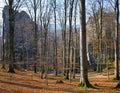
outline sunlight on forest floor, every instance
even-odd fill
[[[79,82],[79,78],[77,75],[76,79],[72,79],[71,82],[71,84],[69,80],[65,80],[62,75],[60,75],[56,77],[54,75],[50,74],[48,76],[48,85],[46,85],[46,79],[40,79],[40,73],[36,73],[36,74],[30,71],[26,72],[16,71],[16,73],[15,74],[7,73],[7,71],[0,70],[0,93],[120,93],[120,89],[114,89],[118,81],[113,80],[113,75],[110,76],[108,81],[108,79],[107,76],[104,76],[100,74],[94,73],[89,72],[89,79],[91,84],[95,87],[94,89],[90,88],[90,89],[81,88],[77,87],[77,85]],[[56,83],[57,80],[61,80],[65,83],[59,84]]]

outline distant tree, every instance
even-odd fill
[[[69,76],[70,73],[71,75],[71,71],[72,59],[72,22],[73,12],[74,0],[70,0],[69,3],[70,7],[69,5],[69,39],[68,43],[69,41],[68,52],[68,63],[67,61],[68,64],[67,65],[66,78],[67,79],[71,78]]]
[[[54,32],[55,30],[54,35],[54,40],[53,44],[54,48],[54,73],[56,77],[58,73],[57,72],[58,68],[58,64],[57,60],[58,62],[57,57],[57,25],[56,27],[57,23],[57,5],[56,0],[53,0],[52,3],[54,15],[54,29],[55,27]]]
[[[77,26],[76,28],[77,23],[76,25],[77,19],[77,12],[78,0],[76,0],[75,4],[74,13],[74,23],[75,27],[74,28],[75,32],[75,36],[74,49],[74,54],[73,67],[73,78],[75,78],[75,72],[77,59]]]
[[[66,51],[67,51],[66,48],[66,40],[67,42],[66,37],[66,32],[68,31],[66,31],[67,17],[67,9],[68,5],[67,0],[64,0],[64,24],[62,34],[63,47],[62,51],[62,55],[63,67],[63,73],[65,77],[66,73],[65,75],[66,71],[66,67],[67,59],[66,56],[67,58]]]
[[[67,68],[66,70],[67,66],[66,68],[67,64],[67,15],[69,3],[68,2],[70,1],[66,0],[62,1],[64,2],[61,1],[63,4],[64,5],[62,9],[62,7],[59,7],[58,16],[59,16],[59,20],[62,32],[62,70],[63,68],[62,72],[64,76],[66,76],[66,72]]]
[[[34,22],[33,26],[34,24],[34,64],[38,63],[37,62],[37,57],[39,56],[37,56],[38,42],[38,36],[37,38],[38,34],[37,36],[38,33],[37,20],[38,15],[37,17],[39,6],[40,3],[38,3],[42,1],[38,0],[26,0],[26,5],[30,15]],[[37,67],[33,66],[35,67],[34,70],[35,74],[37,71],[35,68]]]
[[[93,52],[92,55],[97,59],[96,61],[97,65],[96,69],[97,67],[96,71],[98,72],[102,72],[102,68],[103,56],[103,52],[104,54],[103,49],[103,36],[104,38],[103,33],[103,26],[104,28],[103,22],[104,15],[103,17],[103,15],[104,11],[103,13],[104,9],[104,1],[102,0],[90,0],[88,4],[89,4],[91,8],[90,8],[88,12],[89,12],[90,17],[89,18],[89,23],[91,20],[91,24],[92,28],[94,28],[92,32],[93,32],[92,35],[93,36],[92,39],[93,42],[89,41],[87,47],[88,45],[88,55],[90,50],[89,48],[89,44],[91,43],[94,49],[93,48]],[[89,37],[88,38],[89,40]]]
[[[3,28],[2,41],[2,69],[5,69],[5,33],[4,35],[5,31],[4,33],[5,26],[5,22],[4,24],[5,20],[4,22],[5,18],[4,19],[5,16],[3,12]]]
[[[102,53],[102,35],[103,31],[102,33],[103,25],[102,27],[103,23],[102,21],[103,19],[103,0],[97,0],[100,10],[101,11],[98,11],[100,15],[100,19],[99,17],[100,21],[100,23],[98,20],[99,24],[99,28],[100,26],[99,30],[99,34],[98,38],[99,42],[99,53],[98,58],[99,56],[98,61],[97,71],[99,72],[102,72],[102,65],[101,65],[103,60],[101,59],[103,59],[102,56],[103,56]]]
[[[61,37],[63,38],[61,40],[62,44],[62,50],[61,48],[62,54],[62,72],[65,77],[65,61],[64,63],[65,59],[64,49],[65,51],[64,46],[64,41],[65,43],[64,36],[64,25],[65,27],[64,22],[66,20],[63,14],[65,13],[63,12],[65,12],[63,8],[65,7],[61,8],[59,7],[58,15],[58,19],[61,29],[62,34],[61,32],[62,35]],[[60,2],[60,5],[63,5],[61,4],[65,2]]]
[[[116,24],[115,31],[115,77],[118,81],[119,79],[119,0],[115,0],[115,26]]]
[[[109,0],[110,5],[111,5],[114,10],[115,14],[114,12],[115,16],[114,15],[115,18],[115,33],[114,44],[115,58],[115,66],[114,75],[115,79],[119,80],[119,0]]]
[[[47,66],[48,62],[47,64],[49,56],[48,57],[48,52],[49,48],[48,50],[49,44],[48,46],[49,42],[48,44],[49,39],[48,41],[49,38],[48,37],[49,31],[48,33],[49,29],[50,20],[52,9],[51,5],[50,7],[50,2],[48,2],[48,0],[46,2],[46,3],[45,7],[46,6],[45,8],[44,6],[45,10],[43,14],[42,20],[43,24],[43,33],[42,31],[43,37],[43,41],[42,39],[43,46],[42,44],[43,48],[41,49],[43,49],[42,53],[42,57],[41,70],[41,77],[42,79],[45,72],[45,77],[47,80],[47,70],[48,64]]]

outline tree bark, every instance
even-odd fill
[[[69,15],[69,41],[68,54],[68,61],[66,73],[66,79],[69,79],[70,78],[69,73],[71,76],[71,72],[72,58],[72,22],[73,8],[74,0],[70,0],[70,4]]]
[[[37,18],[36,20],[37,16],[37,4],[36,0],[34,0],[34,33],[35,31],[34,38],[34,64],[38,63],[37,62],[37,40],[38,42],[37,37]],[[34,73],[37,73],[37,69],[36,71],[37,68],[34,68]]]
[[[4,19],[4,13],[3,15],[3,29],[2,42],[2,69],[5,69],[5,42],[4,39],[5,41],[4,29],[5,25],[4,24],[5,17]]]
[[[54,16],[55,26],[54,24],[55,29],[54,40],[55,40],[54,43],[54,73],[56,77],[58,73],[58,69],[57,58],[57,35],[56,22],[56,0],[52,1],[55,2],[53,4],[54,8],[53,6],[54,10]]]
[[[80,33],[80,85],[79,83],[80,87],[91,87],[91,85],[88,80],[88,64],[87,59],[86,44],[86,21],[85,6],[85,0],[79,0],[79,8],[80,12],[79,10],[80,16],[80,26],[81,24]]]
[[[8,72],[14,73],[14,71],[15,73],[13,64],[14,62],[14,28],[15,20],[15,16],[14,9],[12,8],[14,0],[9,0],[9,33],[10,39],[9,40],[10,44],[9,47],[10,51],[9,60],[10,61],[9,64],[9,71]]]
[[[116,24],[115,29],[115,79],[119,80],[119,0],[115,0],[115,26]]]
[[[67,63],[66,58],[66,30],[67,16],[67,0],[64,0],[64,21],[65,19],[64,24],[63,38],[63,74],[65,77],[66,69],[66,61]]]

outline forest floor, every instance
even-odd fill
[[[110,75],[109,78],[105,75],[91,72],[89,72],[89,79],[90,83],[96,88],[88,88],[90,89],[85,88],[81,88],[76,85],[78,85],[80,80],[78,76],[77,74],[76,79],[71,79],[71,83],[69,80],[65,80],[63,76],[61,75],[60,75],[56,77],[54,75],[50,74],[48,76],[48,85],[46,85],[46,79],[40,79],[40,73],[36,73],[36,74],[31,71],[16,71],[16,73],[15,74],[7,73],[8,72],[4,70],[0,70],[0,93],[120,93],[120,89],[113,88],[117,85],[118,81],[114,80],[113,79],[113,75]],[[56,83],[57,79],[58,80],[62,80],[64,82],[61,84]]]

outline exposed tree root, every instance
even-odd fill
[[[84,81],[80,83],[79,82],[78,87],[90,88],[94,88],[88,81],[86,82]]]
[[[65,80],[69,80],[69,76],[67,74],[65,77]]]
[[[113,78],[113,80],[119,80],[119,78]]]
[[[9,69],[8,73],[15,73],[14,69]]]
[[[6,69],[4,65],[0,68],[2,69]]]
[[[39,78],[43,79],[43,73],[41,73],[41,77]]]
[[[114,88],[120,88],[120,79],[116,87]]]
[[[65,78],[63,79],[68,80],[69,80],[69,73],[67,71],[65,74]]]

